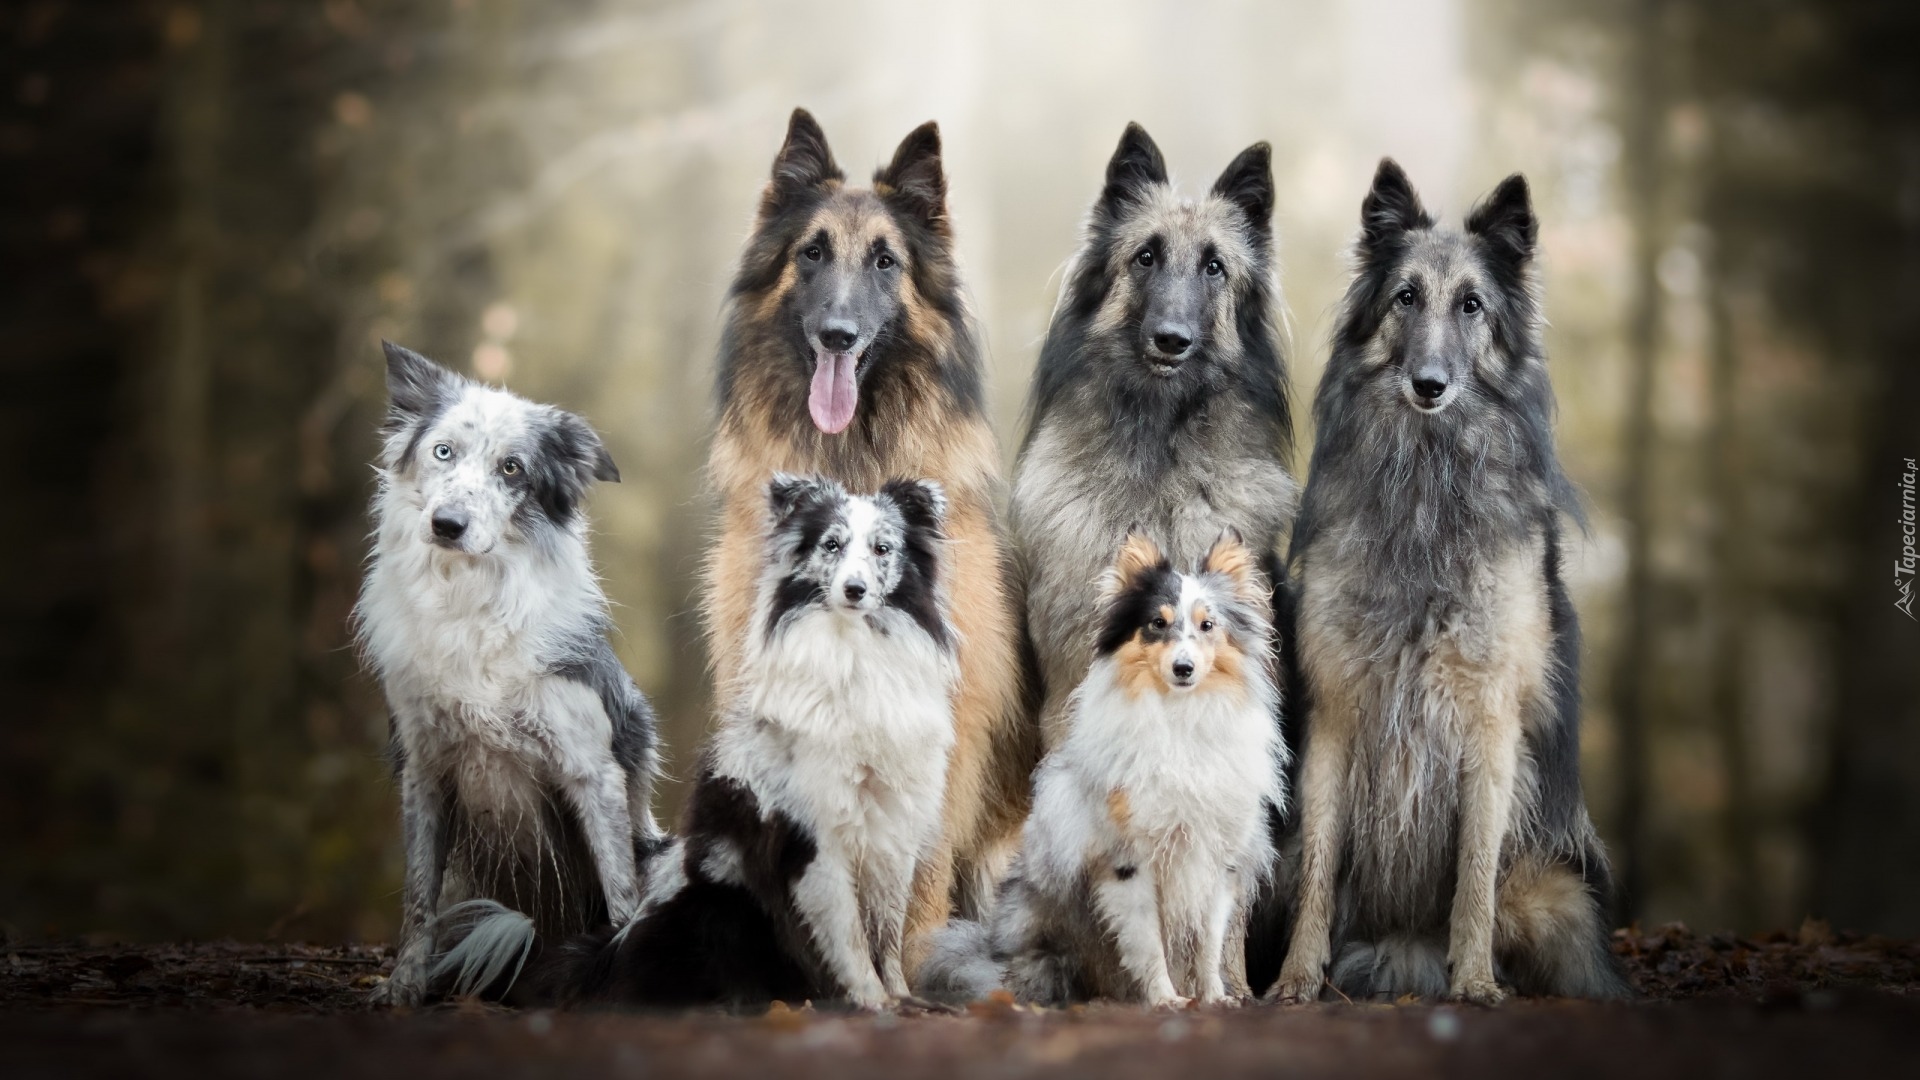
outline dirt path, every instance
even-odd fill
[[[1823,1074],[1868,1067],[1892,1075],[1920,1075],[1920,944],[1831,935],[1813,923],[1797,934],[1753,939],[1697,936],[1679,928],[1619,936],[1617,945],[1647,1000],[1622,1006],[1535,1000],[1488,1011],[1405,1003],[1158,1013],[1106,1006],[1047,1012],[983,1003],[964,1016],[860,1017],[778,1006],[764,1015],[509,1012],[467,1002],[409,1013],[370,1010],[363,1000],[389,960],[385,949],[255,945],[9,947],[0,976],[0,1069],[7,1076],[159,1075],[304,1077],[403,1073],[411,1076],[840,1077],[1081,1075],[1100,1078],[1403,1075],[1454,1076],[1544,1073],[1635,1078]]]

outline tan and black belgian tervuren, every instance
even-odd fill
[[[1030,771],[1039,754],[1020,601],[995,506],[1001,480],[995,439],[985,415],[980,356],[954,262],[939,131],[932,122],[911,131],[867,189],[848,185],[812,115],[795,110],[731,289],[717,376],[719,414],[708,475],[720,505],[719,538],[706,568],[708,639],[719,698],[728,700],[738,669],[767,528],[764,489],[774,472],[828,475],[855,490],[874,490],[894,478],[934,479],[948,496],[946,572],[959,644],[960,677],[942,842],[917,873],[908,929],[908,970],[923,956],[926,934],[944,924],[955,901],[970,914],[990,895],[991,880],[1009,856],[1028,805]]]

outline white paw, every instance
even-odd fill
[[[1318,1001],[1323,983],[1322,977],[1318,974],[1284,970],[1268,996],[1269,1000],[1282,1004],[1306,1004]]]
[[[424,982],[423,973],[416,970],[396,968],[395,973],[373,989],[369,998],[370,1004],[388,1006],[418,1006],[424,998]]]
[[[1447,996],[1449,1000],[1458,1001],[1485,1006],[1499,1005],[1506,998],[1506,993],[1492,977],[1456,977]]]

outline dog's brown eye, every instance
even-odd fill
[[[1208,261],[1205,267],[1205,273],[1209,276],[1220,276],[1224,271],[1224,267],[1220,259],[1213,259]]]
[[[1476,297],[1467,297],[1462,304],[1461,309],[1464,314],[1471,315],[1480,311],[1482,306],[1481,301]]]
[[[1136,255],[1136,262],[1143,267],[1151,267],[1154,262],[1154,256],[1151,249],[1143,249]]]
[[[894,258],[889,254],[883,252],[875,259],[875,267],[880,270],[886,270],[892,268],[895,264]]]
[[[837,540],[829,539],[822,543],[822,549],[829,554],[837,553],[840,549],[840,545]]]
[[[823,252],[820,246],[816,245],[812,245],[804,249],[803,255],[807,260],[817,262],[822,258]]]
[[[1159,617],[1154,617],[1150,623],[1150,628],[1156,631],[1166,630],[1169,624],[1166,619]]]
[[[507,458],[502,463],[501,470],[504,475],[510,476],[517,475],[521,470],[521,465],[516,458]]]
[[[1200,625],[1201,632],[1210,632],[1215,628],[1215,623],[1211,620],[1203,620]]]
[[[1411,288],[1407,288],[1400,291],[1396,296],[1396,301],[1402,306],[1413,306],[1417,298],[1415,292]]]
[[[884,543],[874,544],[873,551],[874,555],[884,557],[890,553],[891,549],[890,545]]]

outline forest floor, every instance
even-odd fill
[[[1920,943],[1839,934],[1811,921],[1797,931],[1753,937],[1696,934],[1681,926],[1617,933],[1615,944],[1644,1000],[1620,1004],[1517,1000],[1494,1010],[1412,1003],[1152,1012],[1104,1005],[1053,1011],[982,1002],[956,1015],[863,1016],[779,1005],[755,1017],[711,1013],[517,1012],[466,1002],[418,1010],[374,1009],[365,1000],[392,958],[386,947],[334,947],[221,943],[180,945],[0,945],[0,1071],[10,1078],[161,1075],[302,1077],[402,1073],[410,1076],[789,1077],[1021,1076],[1164,1077],[1199,1080],[1244,1076],[1467,1076],[1544,1073],[1635,1078],[1829,1074],[1864,1070],[1920,1077]]]

